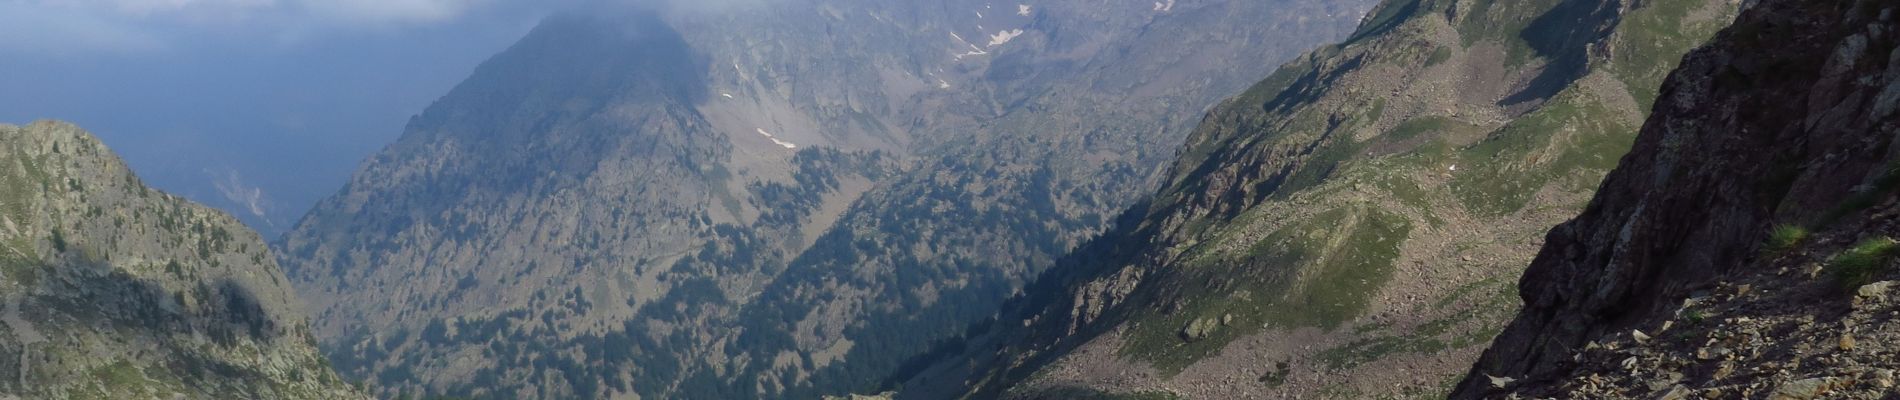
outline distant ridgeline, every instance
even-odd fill
[[[1230,0],[1153,4],[1066,0],[992,4],[979,1],[785,0],[643,12],[612,11],[550,18],[412,120],[401,138],[365,163],[346,186],[322,202],[276,245],[294,284],[310,305],[316,334],[343,374],[370,382],[376,395],[502,398],[799,398],[885,391],[908,360],[988,317],[1031,278],[1157,187],[1170,156],[1207,110],[1302,51],[1346,36],[1372,0]]]
[[[334,399],[367,398],[339,377],[320,354],[294,294],[260,238],[228,215],[148,188],[96,138],[74,126],[58,122],[39,122],[23,127],[0,124],[0,398],[59,399],[135,399],[204,398]]]

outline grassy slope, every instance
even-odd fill
[[[1136,256],[1110,262],[1124,265],[1078,267],[1084,277],[1050,276],[1080,282],[1101,282],[1121,268],[1145,269],[1141,287],[1096,327],[1098,333],[1119,324],[1119,358],[1155,368],[1163,381],[1190,385],[1221,369],[1201,365],[1234,342],[1254,334],[1316,328],[1329,338],[1310,352],[1290,355],[1294,370],[1325,371],[1317,387],[1289,388],[1334,397],[1433,395],[1434,389],[1368,393],[1358,377],[1389,374],[1377,361],[1411,353],[1463,366],[1516,308],[1514,280],[1541,232],[1575,212],[1628,147],[1660,81],[1682,54],[1722,27],[1733,10],[1715,1],[1656,0],[1624,13],[1574,1],[1477,2],[1447,21],[1449,3],[1399,0],[1382,5],[1348,43],[1319,50],[1291,64],[1215,112],[1183,151],[1172,178],[1137,226],[1121,227],[1133,237],[1107,239],[1148,245]],[[1494,98],[1473,99],[1443,90],[1508,77],[1518,84]],[[1288,379],[1269,372],[1257,380],[1272,390]],[[1431,383],[1449,383],[1454,367]],[[1608,55],[1594,50],[1604,43],[1617,50]],[[1060,385],[1046,378],[1025,387]],[[1038,369],[1034,358],[1015,367]]]

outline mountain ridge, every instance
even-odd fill
[[[1895,232],[1893,126],[1896,81],[1892,5],[1879,2],[1814,2],[1760,0],[1707,46],[1690,54],[1662,88],[1662,97],[1635,146],[1582,215],[1550,231],[1547,243],[1519,283],[1526,306],[1473,368],[1452,396],[1459,399],[1510,396],[1600,397],[1604,398],[1769,396],[1777,398],[1875,398],[1892,395],[1892,357],[1879,343],[1894,335],[1887,317],[1895,307],[1881,280],[1894,279],[1892,255],[1882,247]]]
[[[972,385],[972,395],[1037,398],[1150,394],[1218,398],[1287,394],[1326,397],[1387,396],[1414,397],[1446,392],[1514,307],[1507,284],[1540,244],[1533,238],[1583,206],[1596,182],[1623,152],[1654,93],[1643,90],[1674,68],[1674,59],[1726,24],[1737,5],[1726,1],[1478,2],[1389,1],[1372,10],[1347,42],[1308,53],[1214,110],[1187,140],[1165,183],[1151,199],[1123,214],[1112,231],[1073,252],[988,324],[970,328],[975,337],[945,347],[930,369],[909,379],[899,397],[939,398]]]
[[[297,399],[365,398],[335,373],[317,350],[299,303],[259,236],[229,215],[147,187],[97,139],[72,124],[42,120],[25,126],[0,125],[0,183],[9,188],[0,198],[0,251],[0,328],[0,393],[37,398],[263,397]]]
[[[323,345],[346,375],[369,379],[382,395],[455,395],[475,397],[799,397],[874,389],[907,354],[954,335],[963,320],[982,318],[1032,273],[1087,236],[1152,180],[1167,154],[1149,149],[1177,140],[1191,122],[1172,116],[1197,112],[1265,71],[1255,60],[1279,58],[1342,32],[1363,1],[1208,2],[1161,9],[1052,2],[1011,13],[969,0],[926,7],[901,1],[809,0],[724,9],[635,12],[671,46],[695,63],[673,81],[696,90],[647,90],[640,81],[667,73],[644,71],[639,56],[588,58],[553,64],[520,46],[488,63],[580,79],[589,71],[618,71],[569,91],[559,82],[512,82],[509,88],[536,93],[535,102],[498,102],[461,87],[412,124],[406,137],[364,165],[355,182],[319,207],[277,245],[300,290],[311,299]],[[615,39],[595,50],[622,55],[646,52],[644,43]],[[471,141],[489,135],[520,142],[478,149]]]

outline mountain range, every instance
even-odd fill
[[[343,373],[369,380],[380,394],[524,397],[800,397],[878,388],[902,362],[991,315],[999,303],[1157,182],[1163,163],[1204,111],[1300,51],[1346,34],[1367,5],[1362,2],[1278,1],[1100,5],[1076,1],[999,5],[981,2],[782,1],[748,7],[615,9],[551,18],[410,122],[401,139],[370,159],[340,193],[322,202],[278,243],[283,264],[311,310],[317,335]]]
[[[0,127],[0,398],[895,398],[899,399],[1450,398],[1888,398],[1894,390],[1896,325],[1900,216],[1893,119],[1900,100],[1895,6],[1882,1],[1708,0],[1313,0],[999,4],[971,1],[789,0],[762,2],[604,4],[549,18],[409,122],[403,133],[280,239],[267,243],[230,216],[148,188],[96,138],[65,122]]]
[[[978,397],[1066,398],[1091,393],[1169,393],[1195,398],[1249,398],[1276,394],[1328,398],[1440,397],[1446,393],[1518,307],[1514,281],[1541,243],[1541,233],[1579,211],[1634,139],[1664,77],[1683,54],[1729,23],[1738,5],[1725,1],[1405,1],[1381,3],[1347,41],[1308,53],[1213,111],[1189,138],[1158,193],[1121,216],[1114,229],[1082,246],[1005,307],[995,324],[906,384],[929,398],[969,390]]]

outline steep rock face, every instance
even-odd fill
[[[1785,387],[1798,398],[1810,398],[1830,388],[1871,396],[1883,390],[1867,365],[1887,368],[1885,386],[1892,386],[1893,359],[1878,346],[1854,346],[1852,335],[1892,335],[1878,316],[1894,308],[1880,289],[1857,301],[1852,294],[1858,284],[1893,278],[1890,255],[1879,249],[1878,238],[1896,234],[1893,216],[1895,111],[1900,75],[1892,3],[1871,1],[1815,2],[1766,0],[1758,3],[1708,46],[1691,54],[1672,76],[1634,148],[1582,215],[1550,232],[1546,244],[1519,284],[1525,307],[1459,387],[1456,398],[1484,398],[1518,392],[1533,396],[1647,398],[1674,390],[1693,395],[1761,396]],[[1870,249],[1867,273],[1848,279],[1833,271],[1850,267],[1852,253]],[[1612,356],[1625,365],[1627,379],[1604,371]]]
[[[1044,4],[799,0],[693,6],[551,19],[414,120],[402,139],[365,164],[346,189],[320,204],[279,245],[294,282],[313,305],[317,331],[345,374],[368,379],[384,394],[446,394],[499,397],[800,397],[874,389],[907,357],[993,311],[1013,290],[1154,185],[1167,154],[1208,106],[1240,89],[1286,57],[1346,33],[1366,1],[1222,1],[1158,5],[1055,1]]]
[[[364,398],[333,372],[316,347],[295,295],[259,237],[228,215],[148,188],[95,138],[71,124],[40,122],[22,127],[0,124],[0,235],[0,397],[53,398],[247,398],[319,399]]]
[[[1157,195],[1123,214],[1113,230],[1076,250],[1008,305],[995,323],[973,327],[967,340],[947,342],[915,363],[933,366],[906,382],[904,395],[931,399],[967,386],[980,395],[1059,398],[1079,395],[1159,392],[1197,398],[1238,398],[1273,395],[1346,398],[1444,394],[1516,307],[1508,283],[1539,246],[1536,234],[1574,214],[1632,140],[1662,78],[1682,54],[1728,23],[1739,5],[1729,1],[1684,1],[1389,1],[1376,8],[1346,42],[1306,55],[1212,112],[1189,138]]]

